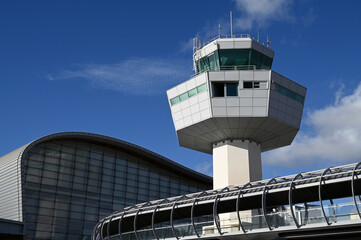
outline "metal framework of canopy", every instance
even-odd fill
[[[144,203],[125,208],[123,212],[116,212],[98,222],[94,229],[92,236],[92,240],[102,240],[107,236],[113,236],[111,228],[117,227],[116,235],[122,240],[122,232],[133,231],[137,240],[141,239],[137,232],[139,228],[150,222],[155,239],[159,239],[155,230],[155,224],[160,221],[165,220],[169,220],[175,240],[180,238],[174,229],[174,220],[182,218],[190,218],[191,223],[196,234],[195,238],[201,237],[196,228],[194,220],[196,216],[208,215],[212,215],[216,227],[219,235],[223,234],[220,225],[219,213],[236,212],[239,225],[239,230],[246,234],[247,232],[243,226],[240,215],[240,211],[248,210],[256,208],[262,209],[262,214],[269,231],[275,229],[271,226],[267,212],[267,207],[279,205],[289,205],[294,223],[297,228],[302,228],[296,217],[292,206],[297,203],[302,203],[319,200],[323,217],[327,225],[331,225],[324,209],[323,201],[337,198],[348,197],[352,197],[358,215],[361,220],[361,213],[356,199],[361,193],[361,179],[358,178],[361,174],[361,162],[337,167],[332,167],[322,170],[297,174],[289,176],[272,178],[273,179],[253,182],[238,186],[230,186],[217,190],[212,190],[165,199],[158,200]],[[175,216],[175,211],[181,214]],[[333,191],[336,187],[339,191]],[[199,211],[195,211],[196,206]],[[221,204],[222,208],[217,207]],[[156,215],[158,219],[156,222]]]

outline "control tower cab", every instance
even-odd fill
[[[306,88],[287,78],[271,70],[274,53],[267,45],[260,43],[249,35],[234,35],[230,37],[219,37],[207,43],[203,43],[198,39],[194,39],[193,60],[195,75],[188,80],[168,90],[167,94],[174,124],[177,134],[180,146],[185,147],[206,153],[213,154],[214,188],[220,188],[230,185],[241,184],[262,179],[261,152],[283,147],[291,144],[300,127],[306,92]]]

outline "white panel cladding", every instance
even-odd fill
[[[216,107],[212,106],[212,110],[214,118],[215,117],[225,117],[227,116],[226,107]]]
[[[186,108],[182,110],[182,114],[183,118],[187,117],[187,116],[191,115],[191,113],[190,108]]]
[[[194,78],[191,79],[185,82],[187,91],[188,91],[195,88],[196,86],[196,82]]]
[[[240,98],[239,105],[243,107],[246,106],[252,106],[253,104],[253,98],[251,97],[247,98]]]
[[[188,116],[184,118],[184,125],[185,127],[191,125],[192,123],[192,117],[190,116]]]
[[[174,123],[175,122],[183,118],[182,113],[180,110],[179,112],[172,114],[173,118]]]
[[[238,81],[239,79],[239,71],[225,71],[225,80],[228,81]]]
[[[202,110],[200,114],[201,114],[201,119],[202,121],[211,117],[211,112],[209,107],[208,109]]]
[[[210,105],[209,100],[205,100],[199,103],[199,107],[200,111],[210,108]]]
[[[239,95],[241,98],[243,97],[250,98],[248,97],[253,97],[253,91],[255,90],[244,89],[242,90],[240,90]]]
[[[202,121],[201,120],[201,116],[200,112],[199,112],[192,114],[192,122],[195,123]]]
[[[21,175],[21,153],[26,147],[26,145],[0,158],[0,187],[1,191],[0,198],[0,218],[8,219],[16,221],[23,221],[22,210],[22,198]]]
[[[254,105],[252,115],[255,117],[263,117],[267,116],[267,107],[255,107]]]
[[[258,71],[254,71],[254,80],[267,81],[269,80],[269,71],[265,71],[259,70]]]
[[[219,48],[220,49],[234,49],[234,43],[233,39],[220,39],[217,41]]]
[[[252,44],[252,40],[248,39],[235,39],[234,42],[234,47],[237,49],[247,49],[251,48]]]
[[[180,111],[181,111],[181,108],[180,104],[176,104],[172,106],[171,105],[171,110],[172,114],[176,113]]]
[[[226,99],[226,103],[227,107],[236,106],[236,107],[240,106],[239,99],[239,97],[229,97],[227,98]]]
[[[248,71],[239,71],[239,79],[242,80],[253,80],[254,78],[254,71],[250,70],[246,70]],[[242,87],[243,89],[243,84]]]
[[[190,107],[191,114],[199,113],[200,109],[199,104],[196,104]]]
[[[204,47],[204,52],[205,56],[207,56],[216,51],[217,49],[217,44],[215,41],[214,43],[208,44],[208,45]]]
[[[254,107],[240,107],[240,114],[241,118],[243,116],[252,116],[253,108]]]
[[[177,96],[178,95],[177,88],[175,87],[170,89],[167,91],[168,100],[169,99],[171,99]]]
[[[226,98],[222,97],[216,97],[211,99],[212,105],[212,107],[225,107],[226,105]]]
[[[228,107],[227,105],[227,116],[230,117],[237,117],[239,116],[240,108],[238,107]]]
[[[195,77],[194,78],[196,82],[196,86],[200,86],[202,84],[207,82],[207,74],[206,72],[204,73],[199,75]]]
[[[199,102],[203,101],[207,99],[209,99],[209,93],[210,92],[207,91],[203,92],[197,95],[198,101]]]
[[[223,71],[213,71],[209,72],[209,80],[214,81],[224,81],[225,79],[225,72]]]
[[[268,90],[256,89],[253,91],[253,97],[256,98],[268,98]]]
[[[180,95],[181,94],[187,92],[186,83],[187,82],[180,84],[176,86],[178,94]]]
[[[253,98],[253,106],[257,106],[258,107],[263,106],[261,107],[266,107],[268,102],[268,98]]]

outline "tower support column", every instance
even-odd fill
[[[213,189],[219,189],[231,185],[238,185],[245,184],[251,181],[257,181],[262,179],[261,149],[260,144],[249,140],[226,140],[221,142],[213,144]]]

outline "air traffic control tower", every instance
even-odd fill
[[[300,126],[306,92],[306,88],[272,70],[272,65],[274,53],[266,44],[262,44],[248,35],[235,35],[230,36],[219,36],[207,43],[194,38],[193,47],[193,61],[195,74],[188,80],[168,90],[167,94],[174,124],[180,146],[192,149],[213,155],[213,164],[214,190],[231,185],[238,185],[262,179],[261,152],[267,151],[285,146],[290,145],[298,132]]]

